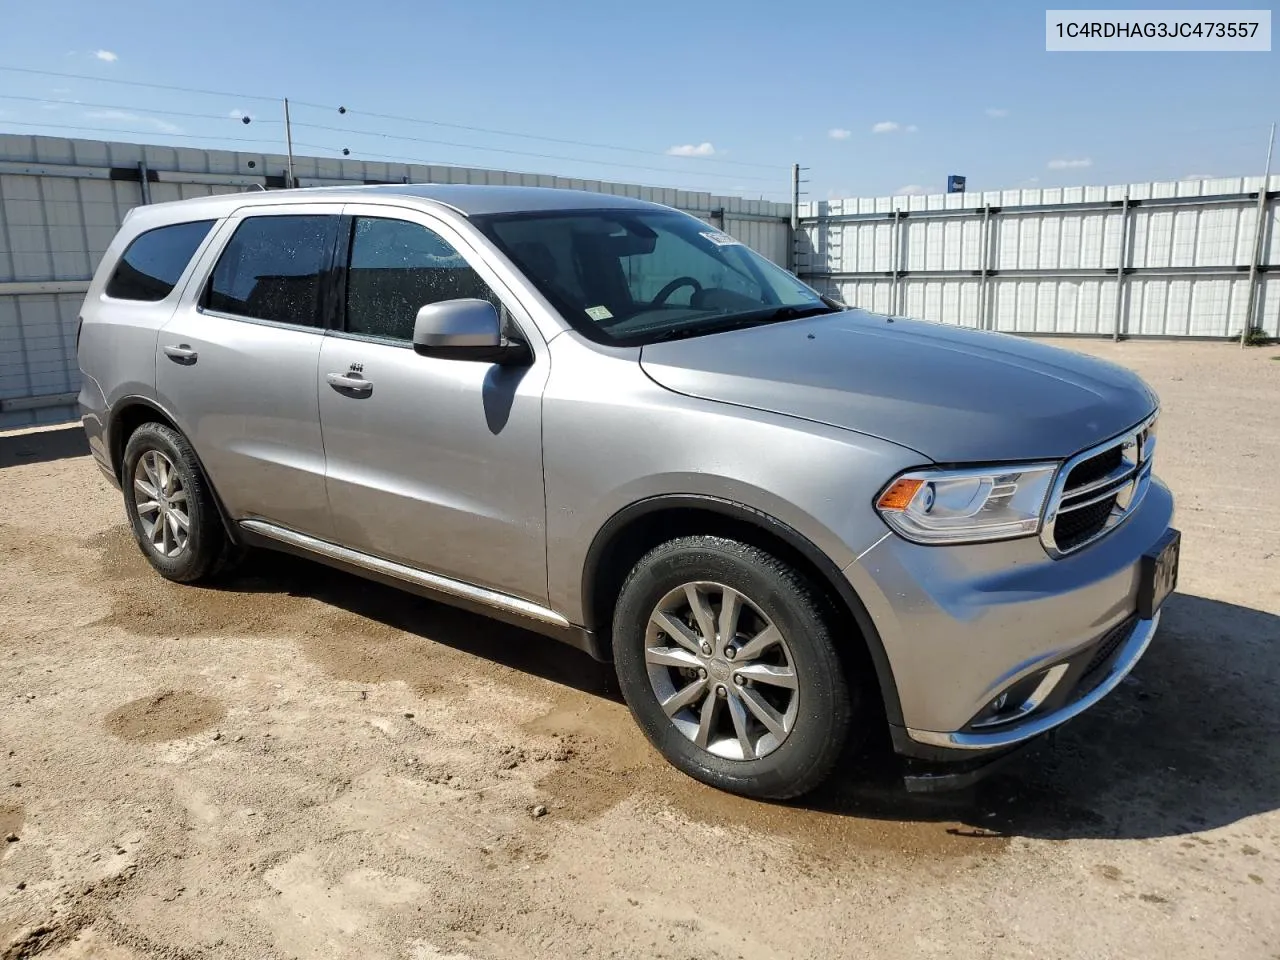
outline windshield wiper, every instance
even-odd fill
[[[762,317],[757,315],[757,319],[766,322],[776,322],[838,312],[842,312],[823,303],[801,306],[783,306],[775,308]]]
[[[647,342],[656,343],[742,329],[824,314],[841,312],[825,304],[779,306],[762,311],[752,311],[693,326],[675,328],[655,335]]]

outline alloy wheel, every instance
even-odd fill
[[[144,538],[155,552],[162,557],[176,558],[187,548],[190,535],[190,519],[187,489],[178,470],[170,459],[159,450],[149,449],[140,457],[135,467],[133,478],[136,511]]]
[[[785,741],[797,718],[799,701],[798,681],[788,643],[771,619],[747,596],[725,585],[712,582],[689,582],[669,592],[654,608],[646,628],[645,663],[654,694],[675,727],[692,742],[718,757],[736,760],[754,760],[769,755]]]

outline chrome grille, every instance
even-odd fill
[[[1123,521],[1140,503],[1149,486],[1156,439],[1156,416],[1154,415],[1137,427],[1118,437],[1083,452],[1068,460],[1059,473],[1046,507],[1041,537],[1046,550],[1054,557],[1064,556],[1093,542]]]

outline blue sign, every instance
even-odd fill
[[[966,177],[961,175],[949,175],[947,179],[947,193],[961,193],[965,192],[966,182]]]

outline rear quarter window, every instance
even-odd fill
[[[171,293],[198,248],[210,231],[215,221],[205,220],[181,223],[156,228],[139,235],[128,246],[107,283],[106,296],[117,299],[152,302],[163,300]]]

